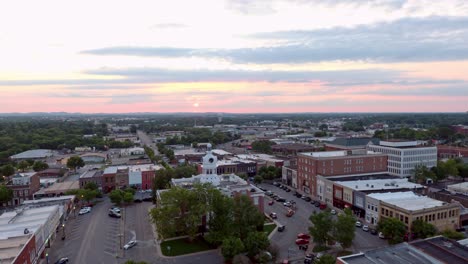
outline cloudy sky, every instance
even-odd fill
[[[0,6],[0,112],[54,112],[58,111],[91,113],[102,112],[285,112],[463,112],[468,110],[468,0],[242,0],[154,1],[85,0],[75,1],[52,0],[30,1],[14,0]]]

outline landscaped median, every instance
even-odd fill
[[[207,243],[203,238],[197,238],[191,241],[189,241],[187,237],[183,237],[185,238],[180,238],[172,240],[168,240],[161,243],[161,251],[164,256],[176,256],[194,253],[209,250],[217,248]]]
[[[264,225],[264,229],[263,230],[267,235],[267,236],[271,234],[276,227],[276,224],[274,223],[268,223]]]

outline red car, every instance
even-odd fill
[[[308,239],[304,239],[300,238],[302,239],[297,239],[295,243],[297,244],[295,245],[307,245],[309,244],[309,240]]]
[[[272,200],[268,202],[268,205],[273,205],[274,204],[274,200]]]
[[[287,213],[286,214],[287,217],[292,217],[294,215],[294,211],[290,209],[289,209]]]
[[[310,239],[310,235],[302,233],[299,233],[297,236],[298,239]]]

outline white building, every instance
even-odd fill
[[[401,177],[411,177],[414,169],[418,165],[424,165],[429,168],[431,168],[437,165],[437,148],[434,146],[424,146],[420,141],[380,141],[380,145],[375,145],[370,142],[366,149],[370,150],[388,155],[388,170],[389,174]]]
[[[380,202],[385,201],[389,202],[393,200],[397,200],[401,199],[402,200],[415,198],[420,197],[411,191],[404,192],[396,192],[376,193],[368,194],[366,197],[366,206],[365,204],[366,211],[365,222],[371,225],[377,225],[380,219],[379,217],[380,207]]]
[[[123,149],[120,151],[120,155],[123,156],[133,156],[144,155],[145,153],[145,152],[144,148],[138,147],[134,147],[132,148]]]

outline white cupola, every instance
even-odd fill
[[[217,175],[217,158],[216,156],[212,154],[212,149],[211,151],[212,146],[211,144],[207,144],[207,150],[206,154],[202,159],[203,164],[202,165],[202,174],[210,175],[212,174]]]

